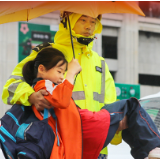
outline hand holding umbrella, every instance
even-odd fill
[[[69,62],[68,67],[67,76],[66,74],[66,79],[68,79],[68,81],[72,84],[74,84],[74,79],[75,75],[79,74],[82,69],[78,61],[78,60],[73,58],[71,62]]]

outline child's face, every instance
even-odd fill
[[[43,72],[43,74],[41,76],[43,79],[52,81],[53,82],[57,84],[63,83],[62,82],[64,78],[64,76],[66,69],[67,65],[66,63],[61,66],[58,66],[63,62],[61,61],[57,63],[57,65],[48,70],[45,69]]]

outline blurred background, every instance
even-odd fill
[[[93,50],[95,50],[99,55],[104,57],[115,82],[118,100],[133,97],[140,98],[152,94],[154,94],[160,91],[160,68],[159,70],[160,59],[160,1],[136,1],[146,16],[144,17],[132,14],[102,14],[102,20],[103,30],[101,34],[97,35],[97,39],[95,40]],[[2,93],[3,87],[16,65],[27,56],[31,53],[32,48],[41,43],[46,42],[54,42],[54,35],[58,29],[58,25],[60,22],[60,13],[57,11],[42,16],[29,21],[30,22],[15,22],[0,25],[0,93]],[[130,159],[132,158],[129,153],[129,147],[124,142],[117,146],[109,145],[109,159]],[[3,103],[0,97],[0,116],[1,118],[10,106]],[[0,158],[3,158],[2,154],[0,153]]]

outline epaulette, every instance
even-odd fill
[[[37,45],[35,48],[31,49],[35,51],[38,52],[42,49],[46,47],[50,46],[52,45],[48,42],[44,42],[44,43]]]

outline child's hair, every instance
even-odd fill
[[[25,80],[28,84],[32,85],[33,81],[37,76],[38,71],[38,67],[41,63],[46,69],[47,70],[48,70],[55,66],[56,66],[59,61],[61,61],[63,62],[59,65],[61,66],[66,63],[68,64],[67,60],[66,60],[64,55],[63,54],[63,53],[58,50],[54,48],[53,48],[49,47],[51,48],[46,48],[40,51],[37,55],[37,56],[34,60],[30,61],[27,62],[23,67],[22,73]]]

